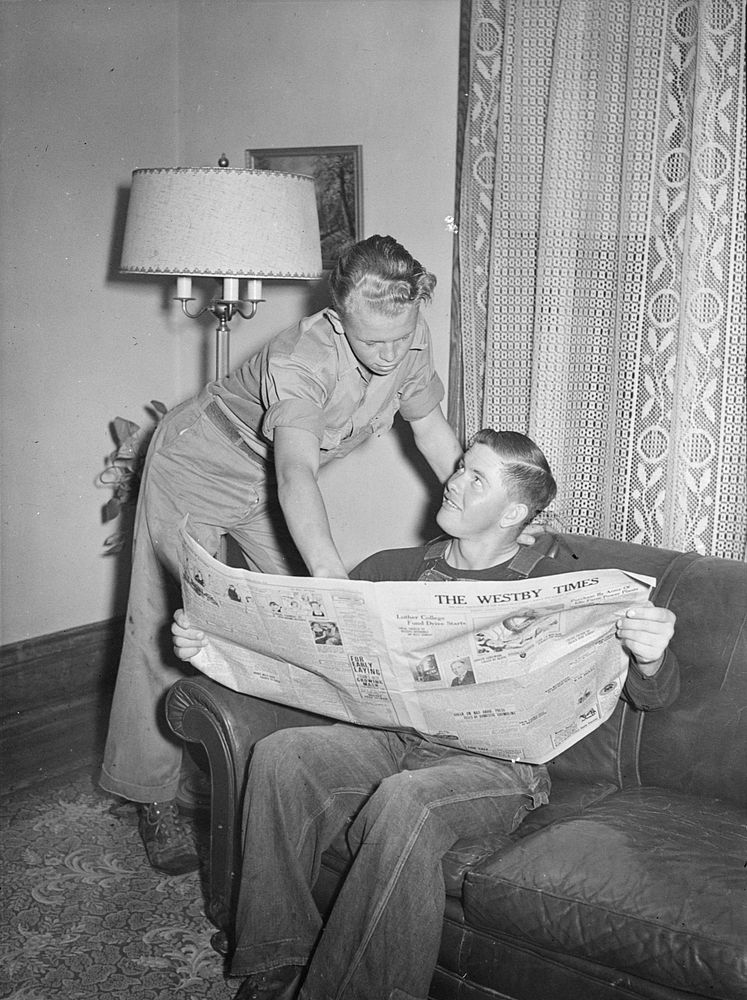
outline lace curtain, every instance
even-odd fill
[[[450,419],[465,438],[482,426],[520,430],[535,438],[547,455],[560,485],[554,512],[569,529],[642,543],[744,559],[747,554],[747,463],[745,287],[745,10],[740,0],[463,0],[458,182],[459,190],[450,383]]]

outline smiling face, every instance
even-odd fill
[[[442,503],[436,519],[441,529],[454,538],[475,541],[482,539],[487,543],[494,543],[501,529],[518,532],[527,515],[527,506],[510,497],[504,478],[505,462],[487,445],[479,443],[469,448],[445,486]]]
[[[342,315],[345,336],[358,361],[370,372],[376,375],[388,375],[403,361],[413,342],[419,317],[419,302],[413,302],[405,306],[394,316],[386,316],[362,305]]]

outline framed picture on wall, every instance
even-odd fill
[[[319,219],[323,268],[332,268],[342,250],[363,238],[362,197],[362,146],[288,147],[245,150],[245,164],[247,168],[304,174],[314,177]]]

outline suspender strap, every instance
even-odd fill
[[[555,558],[559,549],[559,541],[555,535],[547,532],[537,538],[533,546],[521,546],[509,564],[502,578],[508,581],[528,577],[537,565],[545,558]],[[440,537],[428,543],[425,548],[422,571],[418,579],[422,581],[439,581],[453,580],[453,577],[444,573],[437,568],[438,561],[443,557],[450,543],[450,538]]]
[[[426,544],[423,558],[425,562],[434,562],[445,555],[445,553],[449,546],[451,539],[443,536],[433,540]]]
[[[444,555],[450,543],[450,539],[442,537],[434,540],[427,544],[425,550],[423,558],[423,565],[418,580],[421,581],[446,581],[453,580],[453,577],[438,569],[438,562]]]
[[[509,564],[508,570],[515,574],[507,579],[527,578],[542,559],[556,557],[559,549],[559,542],[556,536],[550,533],[545,533],[535,541],[534,545],[528,546],[522,545]]]

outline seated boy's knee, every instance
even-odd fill
[[[422,782],[418,780],[419,775],[417,771],[405,770],[383,778],[373,797],[379,810],[391,809],[396,813],[401,815],[406,812],[413,813],[421,813],[423,809],[427,808],[432,797],[432,791],[430,787],[426,788]]]
[[[256,742],[252,752],[252,765],[265,767],[269,764],[273,769],[276,765],[280,771],[304,764],[312,756],[311,745],[314,740],[314,727],[282,728],[263,737]]]

